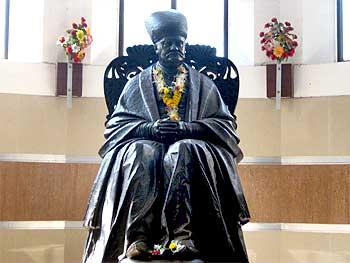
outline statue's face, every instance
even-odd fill
[[[172,67],[177,67],[183,62],[185,55],[185,46],[186,40],[184,37],[180,36],[172,36],[170,37],[165,37],[163,38],[155,44],[155,49],[159,59],[160,64],[165,67],[174,68]]]

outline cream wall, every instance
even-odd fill
[[[0,132],[0,153],[60,154],[81,155],[96,155],[99,147],[103,142],[104,123],[106,114],[105,110],[104,99],[87,98],[74,100],[72,109],[67,109],[65,98],[41,96],[16,95],[8,94],[0,94],[0,118],[2,121]]]
[[[348,116],[350,105],[350,96],[341,96],[337,97],[324,97],[282,100],[282,111],[276,111],[274,100],[266,99],[239,99],[236,113],[238,117],[238,131],[241,138],[241,145],[246,157],[331,156],[350,156],[350,141],[349,137],[350,123]],[[2,122],[0,132],[0,154],[14,153],[19,154],[53,154],[85,156],[96,156],[99,148],[103,142],[104,123],[106,114],[106,108],[103,98],[74,98],[72,109],[67,109],[65,98],[60,98],[48,96],[40,96],[9,94],[0,94],[0,118]]]

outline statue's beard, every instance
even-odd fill
[[[167,58],[172,57],[174,56],[179,57],[183,59],[184,58],[184,54],[182,52],[178,51],[171,51],[167,53],[166,56]]]
[[[162,62],[163,62],[164,66],[176,66],[176,67],[182,63],[184,59],[184,54],[178,51],[174,51],[167,53],[165,57]]]

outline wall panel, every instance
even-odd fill
[[[349,194],[350,188],[350,165],[239,165],[239,171],[252,217],[252,222],[307,223],[330,224],[350,224],[350,198]],[[93,181],[98,169],[98,164],[44,163],[0,162],[0,221],[33,220],[67,220],[71,221],[82,220]]]
[[[98,165],[82,164],[62,164],[30,163],[0,162],[0,220],[4,221],[21,220],[82,220],[88,196],[92,182],[98,169]]]

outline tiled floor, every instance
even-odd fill
[[[248,251],[252,263],[350,263],[350,233],[343,234],[295,232],[265,231],[260,231],[258,232],[246,232],[245,234]]]
[[[245,238],[251,263],[350,263],[350,234],[316,233],[277,231],[246,231]],[[0,263],[79,263],[81,258],[86,232],[82,229],[52,230],[22,230],[0,229]]]

